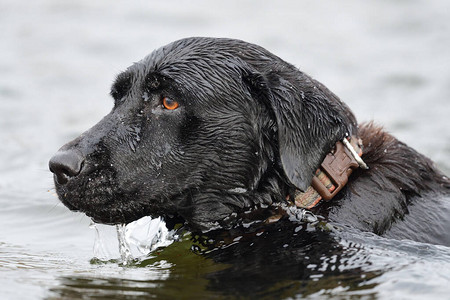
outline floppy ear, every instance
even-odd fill
[[[269,106],[276,120],[278,135],[278,141],[280,160],[286,176],[292,184],[304,192],[310,184],[314,173],[321,163],[326,155],[330,151],[337,141],[342,139],[347,135],[351,135],[352,131],[356,131],[356,121],[350,110],[332,93],[323,85],[291,66],[291,68],[280,68],[276,71],[272,68],[270,73],[264,75],[254,72],[244,77],[247,84],[251,85],[255,95]]]

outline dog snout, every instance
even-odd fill
[[[60,150],[49,160],[49,168],[52,173],[54,173],[56,180],[59,184],[66,184],[70,178],[75,177],[80,173],[83,167],[84,157],[80,151],[74,150]]]

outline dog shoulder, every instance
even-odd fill
[[[396,221],[404,219],[410,212],[411,205],[415,205],[417,201],[426,202],[425,206],[433,206],[436,199],[432,194],[450,196],[450,180],[439,171],[431,160],[400,141],[373,123],[366,123],[359,126],[359,134],[364,144],[363,160],[368,164],[370,170],[357,170],[352,176],[347,187],[343,192],[335,205],[330,206],[327,212],[329,219],[366,231],[371,231],[377,234],[382,234],[388,231]]]

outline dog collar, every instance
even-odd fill
[[[363,169],[368,169],[368,167],[361,158],[363,153],[362,146],[362,140],[354,136],[352,136],[336,143],[334,148],[327,155],[320,166],[316,171],[312,179],[311,185],[303,192],[296,190],[294,200],[296,207],[305,208],[309,209],[315,207],[321,200],[328,201],[332,199],[346,184],[351,173],[359,167]]]

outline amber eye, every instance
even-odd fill
[[[174,110],[179,107],[179,103],[178,102],[171,99],[172,98],[164,97],[162,103],[164,107],[165,108],[169,110]]]

